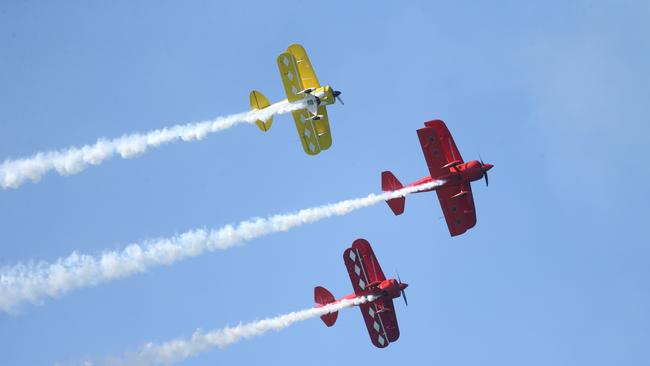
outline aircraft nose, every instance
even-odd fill
[[[490,170],[493,166],[492,164],[484,164],[483,167],[484,171],[486,171],[486,172]]]
[[[404,283],[400,283],[400,290],[403,290],[407,288],[408,286],[408,284]]]

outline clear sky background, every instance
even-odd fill
[[[402,337],[383,351],[372,347],[358,309],[343,310],[336,325],[328,330],[318,318],[185,361],[186,365],[275,364],[300,365],[362,364],[497,365],[649,365],[650,349],[650,249],[646,231],[649,170],[647,166],[650,101],[650,4],[646,1],[481,1],[451,5],[441,2],[265,2],[3,1],[0,5],[0,159],[28,156],[36,152],[95,142],[98,137],[113,137],[247,110],[249,89],[262,90],[272,101],[285,98],[274,58],[292,42],[305,45],[320,81],[343,91],[344,104],[329,108],[334,143],[331,149],[313,158],[303,153],[290,115],[276,117],[272,130],[264,134],[254,126],[242,125],[199,142],[175,143],[131,160],[113,159],[70,178],[49,174],[39,183],[0,192],[0,266],[28,260],[54,260],[71,252],[98,253],[152,237],[168,236],[194,228],[215,228],[252,217],[287,212],[380,191],[380,171],[391,169],[404,183],[428,175],[415,130],[434,117],[445,119],[466,161],[479,157],[494,164],[488,189],[481,181],[473,184],[478,216],[477,226],[461,237],[450,238],[434,193],[408,196],[405,215],[395,217],[385,204],[250,242],[244,247],[209,254],[101,286],[79,290],[37,306],[25,304],[16,315],[0,314],[0,365],[40,365],[116,356],[149,342],[189,336],[196,328],[211,329],[310,307],[315,285],[324,285],[339,297],[352,291],[341,254],[358,236],[370,240],[387,276],[397,268],[408,287],[409,307],[395,301]]]

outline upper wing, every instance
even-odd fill
[[[313,116],[307,109],[292,111],[293,118],[304,150],[308,155],[317,155],[321,150],[318,140],[319,138],[314,127],[314,121],[308,119]]]
[[[318,143],[321,150],[325,150],[332,146],[332,140],[328,117],[327,110],[325,105],[320,105],[318,108],[317,114],[322,116],[320,120],[313,121],[314,128],[318,139]]]
[[[291,102],[304,99],[303,95],[297,94],[304,89],[302,82],[299,75],[296,59],[290,52],[285,52],[278,55],[277,62],[281,76],[287,99]]]
[[[372,283],[386,279],[370,245],[365,239],[356,239],[352,246],[344,251],[344,261],[350,277],[355,293],[360,293],[366,290],[367,286]]]
[[[463,182],[463,184],[441,187],[436,190],[451,236],[456,236],[465,232],[476,224],[476,214],[470,182]]]
[[[425,123],[425,128],[419,129],[417,131],[421,146],[432,178],[436,178],[448,173],[448,164],[455,162],[462,163],[463,160],[449,131],[443,121],[439,120],[434,120]]]
[[[390,342],[396,341],[399,337],[399,329],[392,299],[379,299],[373,302],[362,304],[359,307],[365,322],[371,341],[376,347],[381,348],[388,346]]]
[[[288,47],[287,52],[291,53],[296,60],[299,75],[302,82],[304,88],[311,88],[315,89],[320,87],[318,80],[313,69],[310,61],[303,46],[299,44],[293,44]]]

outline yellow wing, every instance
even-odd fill
[[[287,52],[291,53],[294,57],[296,61],[297,66],[299,75],[303,85],[304,89],[311,88],[315,89],[320,87],[318,80],[313,69],[310,61],[303,46],[299,44],[293,44],[288,47]]]
[[[321,150],[319,144],[317,135],[314,128],[314,122],[308,119],[311,115],[311,113],[305,109],[294,111],[292,113],[299,136],[305,152],[310,155],[317,155]]]
[[[302,82],[298,74],[298,69],[295,57],[290,52],[285,52],[278,55],[277,62],[287,97],[290,102],[301,100],[305,97],[297,92],[304,90]]]
[[[329,148],[332,143],[332,139],[331,134],[326,107],[323,105],[318,106],[318,115],[323,116],[318,120],[313,122],[314,128],[317,135],[319,146],[321,150],[325,150]]]
[[[305,89],[311,88],[315,89],[320,87],[319,83],[305,50],[300,44],[293,44],[288,47],[287,51],[278,56],[277,61],[288,100],[292,102],[304,99],[303,95],[297,93]],[[317,155],[322,150],[328,149],[331,145],[332,141],[327,113],[325,105],[318,106],[318,114],[322,116],[320,120],[314,121],[309,119],[313,115],[306,109],[299,110],[292,112],[294,120],[304,151],[310,155]]]

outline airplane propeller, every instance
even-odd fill
[[[489,183],[487,171],[484,170],[483,175],[485,179],[486,187],[490,186],[489,185]],[[483,168],[485,164],[484,164],[482,159],[479,155],[479,161],[481,165],[481,168]]]
[[[401,291],[402,296],[405,302],[405,305],[408,306],[408,303],[406,295],[404,289],[400,289]],[[399,272],[396,270],[397,275],[398,279],[398,284],[401,285],[402,283],[401,278],[400,280]]]
[[[342,99],[340,98],[341,92],[342,91],[335,91],[337,90],[333,91],[333,95],[343,106],[344,104],[344,103]]]

